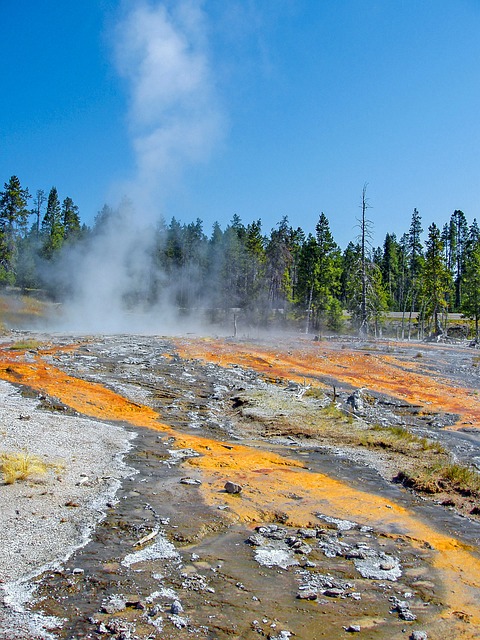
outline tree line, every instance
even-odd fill
[[[385,314],[390,311],[401,312],[402,337],[411,337],[414,329],[422,335],[443,332],[447,312],[458,312],[470,319],[478,340],[480,313],[480,229],[475,219],[469,226],[464,212],[456,209],[443,227],[431,222],[424,241],[421,214],[414,208],[408,230],[399,238],[393,233],[387,233],[382,246],[372,247],[372,223],[368,218],[368,201],[365,185],[362,194],[358,236],[342,250],[334,240],[327,216],[322,212],[312,233],[291,226],[286,216],[268,233],[264,234],[260,218],[245,225],[236,214],[223,230],[218,222],[214,224],[210,237],[204,233],[202,220],[184,224],[174,218],[168,223],[161,218],[154,228],[147,254],[147,266],[141,294],[143,304],[155,305],[165,290],[169,290],[172,303],[179,309],[209,308],[213,319],[216,313],[235,310],[254,324],[268,325],[273,316],[277,322],[302,323],[306,332],[339,331],[344,321],[344,311],[348,311],[354,326],[362,333],[379,333]],[[41,288],[57,299],[69,294],[68,282],[58,286],[58,279],[50,277],[65,255],[75,248],[80,256],[86,254],[93,241],[114,225],[131,205],[125,202],[116,210],[105,204],[91,227],[81,223],[78,207],[69,196],[61,201],[55,186],[47,194],[39,189],[33,197],[16,176],[12,176],[0,194],[0,285],[32,289]],[[140,292],[134,289],[125,294],[125,305],[137,305]]]

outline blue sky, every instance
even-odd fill
[[[312,233],[321,211],[327,215],[335,238],[342,247],[355,237],[362,187],[367,182],[375,244],[382,244],[386,231],[400,235],[408,229],[414,206],[421,212],[424,228],[434,221],[443,226],[455,209],[463,209],[469,221],[480,218],[480,3],[476,0],[217,0],[136,1],[84,0],[77,2],[46,0],[0,0],[2,15],[0,49],[2,92],[0,99],[0,184],[16,174],[31,193],[56,185],[61,199],[69,195],[79,207],[82,220],[89,224],[105,202],[115,205],[124,194],[134,197],[139,218],[151,221],[159,215],[187,222],[200,218],[208,235],[215,220],[223,227],[238,213],[245,224],[260,218],[266,233],[286,214],[292,224]]]

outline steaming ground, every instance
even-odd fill
[[[128,399],[139,413],[153,408],[163,423],[172,427],[178,438],[187,437],[181,446],[172,434],[141,427],[126,457],[137,473],[122,483],[129,470],[118,459],[128,447],[128,435],[117,426],[73,416],[54,398],[26,398],[5,382],[0,387],[7,411],[0,414],[5,447],[17,450],[23,447],[54,462],[64,462],[65,470],[49,476],[44,484],[21,483],[0,487],[0,496],[11,498],[0,505],[5,543],[0,638],[84,638],[107,634],[119,638],[169,638],[202,637],[287,638],[283,631],[305,638],[344,638],[345,628],[361,626],[362,637],[388,639],[406,637],[404,630],[429,630],[442,624],[442,637],[471,637],[455,635],[455,624],[438,618],[447,597],[431,568],[432,545],[414,548],[400,534],[382,535],[355,518],[326,520],[322,512],[311,514],[313,525],[299,530],[284,517],[302,507],[303,487],[295,485],[275,503],[275,514],[265,514],[261,536],[251,536],[253,527],[232,520],[232,509],[248,509],[250,496],[259,496],[263,509],[276,482],[268,452],[273,451],[303,460],[312,473],[328,473],[371,494],[380,494],[379,509],[392,510],[390,499],[473,545],[478,544],[479,527],[440,508],[419,504],[417,498],[379,477],[374,454],[354,461],[353,451],[323,448],[308,429],[308,419],[322,408],[320,399],[294,395],[303,387],[268,382],[276,379],[275,365],[256,356],[257,365],[265,364],[268,380],[243,365],[231,365],[230,341],[223,341],[224,367],[205,363],[193,356],[182,355],[179,340],[133,335],[86,337],[28,335],[44,343],[42,348],[18,352],[18,360],[40,360],[43,379],[52,375],[49,393],[55,396],[55,371],[70,374],[57,393],[67,404],[70,396],[77,410],[88,412],[88,404],[75,404],[75,378],[97,384]],[[190,438],[210,438],[204,462],[226,455],[244,441],[258,457],[258,466],[247,477],[242,496],[226,496],[222,482],[238,477],[232,467],[219,465],[220,485],[209,508],[198,492],[211,486],[207,467],[203,474],[187,460],[202,460],[189,446]],[[20,611],[34,574],[58,562],[60,570],[43,573],[27,616]],[[105,394],[96,406],[114,415],[115,399]],[[362,576],[352,559],[366,553],[368,576]],[[15,352],[5,352],[7,375],[15,374]],[[390,422],[395,419],[390,402],[377,416]],[[39,389],[42,382],[24,376],[22,383]],[[448,372],[454,377],[467,375],[461,366]],[[102,514],[116,489],[117,503]],[[253,491],[257,476],[265,481],[262,490]],[[279,350],[288,350],[293,343],[276,341]],[[459,612],[464,603],[459,597],[450,607]],[[391,598],[409,601],[406,606],[393,605]],[[408,625],[399,614],[418,617]],[[393,576],[375,573],[375,563]],[[91,531],[91,541],[72,554],[87,538]],[[472,385],[477,380],[475,367],[471,367]],[[431,362],[425,352],[423,366]]]

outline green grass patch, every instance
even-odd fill
[[[11,350],[35,350],[40,347],[42,343],[36,340],[32,339],[28,339],[23,341],[19,341],[15,343],[8,348]]]
[[[330,403],[321,409],[322,416],[331,420],[337,421],[339,423],[346,423],[351,424],[353,421],[353,416],[350,414],[346,414],[333,400]]]
[[[448,455],[446,449],[438,442],[422,437],[417,436],[405,428],[397,426],[385,427],[376,425],[358,435],[358,444],[367,447],[389,449],[406,455],[424,452],[439,455]]]
[[[446,491],[451,491],[465,496],[480,497],[480,475],[475,468],[454,463],[439,463],[421,469],[408,472],[403,471],[397,476],[397,480],[401,482],[406,486],[410,487],[416,490],[431,494],[440,493]]]

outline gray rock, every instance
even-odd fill
[[[134,628],[134,624],[128,622],[128,621],[118,618],[114,618],[105,623],[105,625],[109,632],[113,634],[120,634],[116,637],[129,637]]]
[[[160,604],[155,604],[150,610],[148,613],[148,614],[150,617],[154,617],[161,613],[162,612],[162,608]]]
[[[367,557],[363,559],[359,558],[354,559],[354,563],[357,570],[364,578],[395,581],[402,575],[400,564],[397,558],[383,553],[378,554],[374,552],[374,555]]]
[[[342,544],[335,538],[329,538],[322,540],[317,545],[322,549],[325,556],[331,558],[344,555],[348,546]]]
[[[242,489],[242,486],[236,483],[229,481],[227,481],[224,486],[225,491],[228,493],[233,494],[237,494],[241,493]]]
[[[390,571],[395,568],[397,564],[394,559],[390,559],[380,563],[380,570],[385,571]]]
[[[257,533],[254,534],[253,534],[247,539],[247,543],[253,546],[262,546],[265,542],[265,538],[261,535]]]
[[[126,601],[124,597],[118,594],[113,594],[106,600],[102,604],[101,610],[105,613],[110,614],[114,614],[119,612],[125,609],[127,605]]]
[[[304,568],[316,568],[316,563],[309,560],[306,560],[302,566]]]
[[[410,640],[427,640],[428,636],[426,632],[422,631],[413,631],[410,636]]]
[[[368,557],[368,553],[365,550],[361,549],[351,549],[353,550],[349,551],[345,554],[345,558],[348,559],[365,559]]]
[[[418,618],[417,617],[414,613],[409,610],[411,609],[404,609],[399,612],[399,618],[403,620],[411,622],[416,620]]]
[[[188,477],[187,477],[180,479],[180,483],[187,485],[192,485],[197,486],[202,484],[200,480]]]
[[[128,607],[132,607],[139,610],[145,610],[146,608],[146,604],[139,598],[132,598],[127,600],[126,605]]]
[[[347,627],[342,627],[348,632],[359,632],[361,631],[361,627],[358,625],[350,625]]]
[[[357,390],[348,397],[346,402],[352,408],[354,412],[360,414],[364,412],[364,402],[362,396],[362,390]]]
[[[398,600],[394,595],[390,600],[394,606],[394,611],[397,611],[399,614],[399,618],[403,620],[411,622],[417,619],[417,617],[410,609],[410,605],[406,601],[402,601]]]
[[[172,614],[177,615],[181,613],[183,613],[184,610],[182,604],[177,600],[176,600],[171,604],[170,611]]]
[[[339,597],[344,594],[344,589],[338,588],[328,588],[330,589],[326,589],[323,593],[325,596],[332,597]]]
[[[271,638],[271,640],[287,640],[293,635],[287,630],[284,630],[280,631],[279,635]]]
[[[312,590],[306,589],[304,590],[300,590],[297,595],[298,600],[299,599],[306,600],[317,600],[318,596],[317,592]]]
[[[307,555],[311,553],[313,548],[309,545],[305,543],[304,543],[294,547],[294,552],[298,554]]]

